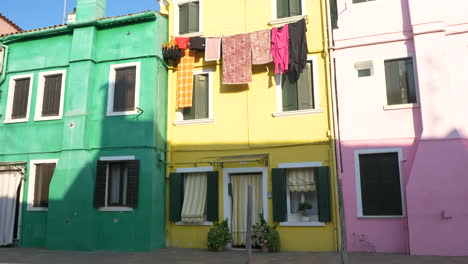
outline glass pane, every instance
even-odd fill
[[[120,68],[115,70],[116,72],[114,91],[114,102],[113,111],[117,112],[126,111],[133,111],[135,104],[135,93],[136,71],[136,67],[130,67],[126,68]]]
[[[301,15],[301,0],[289,0],[290,7],[289,12],[289,16],[296,16]]]
[[[282,101],[283,111],[291,111],[298,110],[298,104],[297,97],[298,99],[297,83],[294,81],[290,81],[296,79],[294,78],[289,78],[287,74],[282,74],[281,78],[282,78],[281,82],[282,88]]]
[[[55,169],[56,163],[45,163],[43,164],[37,164],[36,166],[35,185],[34,192],[34,196],[33,207],[48,207],[49,195],[49,191],[50,183]]]
[[[281,18],[288,17],[289,15],[289,0],[277,0],[277,18]]]
[[[303,192],[304,196],[304,201],[309,203],[313,206],[312,207],[307,213],[309,215],[318,215],[318,209],[317,192],[315,191],[309,191],[307,192]]]
[[[371,76],[371,69],[369,68],[365,69],[359,69],[358,72],[358,77],[366,77]]]
[[[188,19],[189,13],[188,4],[184,4],[179,6],[179,34],[184,34],[188,33]]]
[[[302,200],[301,196],[302,192],[289,192],[290,194],[290,213],[293,214],[298,214],[300,213],[298,210],[299,202],[300,204]]]
[[[109,197],[108,204],[119,204],[120,200],[120,176],[121,178],[120,171],[120,163],[112,163],[110,164],[109,177],[109,188],[108,186]]]
[[[297,81],[297,87],[298,95],[297,93],[298,106],[298,110],[309,109],[313,109],[314,107],[313,89],[312,74],[312,62],[307,62],[306,66],[303,72],[299,74],[299,77]]]
[[[400,104],[402,103],[400,83],[400,75],[399,62],[394,60],[390,61],[385,61],[385,74],[386,82],[387,104],[389,105]]]
[[[199,30],[199,2],[192,2],[187,5],[189,5],[188,16],[188,33],[194,32],[198,32]]]

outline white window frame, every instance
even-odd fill
[[[6,114],[5,118],[4,123],[11,123],[28,122],[29,118],[30,108],[30,104],[32,95],[33,75],[34,74],[23,74],[19,75],[15,75],[10,77],[9,85],[8,90],[7,106],[6,110]],[[13,109],[13,104],[16,82],[16,80],[23,79],[28,78],[31,80],[30,81],[28,96],[28,100],[27,107],[26,116],[25,118],[13,119],[11,117]]]
[[[214,168],[212,167],[194,167],[192,168],[177,168],[176,171],[178,173],[194,173],[209,172],[214,171]],[[174,223],[179,226],[208,226],[213,225],[213,222],[207,221],[206,221],[199,223],[188,223],[180,221]],[[185,175],[184,177],[184,182],[185,180]]]
[[[356,75],[355,75],[357,79],[362,80],[373,77],[375,73],[374,66],[374,62],[371,60],[362,60],[354,63],[354,67],[355,69]],[[370,75],[368,76],[359,77],[358,75],[358,71],[360,70],[364,70],[365,69],[370,69]]]
[[[106,116],[134,115],[138,114],[139,101],[140,93],[140,72],[141,64],[138,60],[138,62],[123,63],[119,64],[114,64],[110,65],[109,78],[108,94],[107,111]],[[116,70],[122,68],[127,68],[130,67],[136,67],[135,86],[135,101],[134,103],[135,109],[131,111],[125,111],[115,112],[113,111],[114,103],[114,92],[115,86]]]
[[[357,208],[357,214],[358,218],[402,218],[406,217],[405,197],[403,185],[403,175],[402,171],[403,153],[401,148],[383,148],[381,149],[369,149],[355,150],[354,153],[355,164],[356,186]],[[361,181],[360,168],[359,155],[364,154],[379,154],[381,153],[397,153],[398,155],[399,176],[400,182],[400,187],[402,207],[402,215],[373,216],[371,215],[363,215],[362,195],[361,188]]]
[[[196,125],[205,124],[209,124],[214,122],[215,120],[214,116],[213,91],[214,91],[213,86],[213,77],[214,69],[202,69],[204,70],[193,72],[194,77],[195,75],[208,74],[208,118],[185,120],[183,118],[183,109],[178,109],[176,113],[176,120],[178,120],[172,123],[176,126]]]
[[[63,111],[64,99],[65,95],[66,73],[65,69],[59,70],[40,72],[39,75],[39,80],[38,89],[36,97],[36,101],[35,114],[34,121],[58,120],[62,119]],[[45,77],[52,75],[57,75],[62,74],[61,92],[60,97],[60,101],[59,114],[56,116],[42,116],[43,99],[45,83]]]
[[[129,212],[134,210],[133,208],[125,206],[109,206],[107,205],[108,193],[108,187],[109,189],[108,183],[109,171],[109,167],[107,164],[106,173],[106,180],[105,199],[105,205],[104,207],[100,207],[99,206],[98,211],[117,212]],[[104,156],[99,158],[100,161],[122,161],[135,160],[135,156]]]
[[[172,1],[173,11],[173,18],[174,25],[173,32],[174,36],[192,37],[204,35],[203,30],[203,1],[205,0],[174,0]],[[183,4],[189,3],[191,2],[199,2],[199,31],[197,32],[193,32],[185,34],[179,34],[179,6]]]
[[[290,217],[288,216],[293,216],[295,217],[299,215],[295,214],[291,214],[290,211],[290,192],[288,188],[287,190],[287,203],[288,221],[286,222],[280,222],[280,226],[323,226],[327,225],[323,222],[316,221],[306,222],[291,221]],[[324,166],[322,162],[296,162],[294,163],[280,163],[278,164],[278,168],[294,169],[295,168],[312,168]]]
[[[315,109],[309,109],[290,111],[283,111],[282,98],[282,74],[278,74],[275,76],[276,80],[276,112],[271,114],[274,117],[279,117],[277,118],[285,117],[300,116],[315,115],[323,113],[324,110],[320,107],[320,93],[318,69],[317,56],[315,55],[307,55],[307,62],[312,61],[312,70],[314,103]]]
[[[272,8],[272,19],[268,24],[272,26],[279,25],[296,22],[303,18],[307,18],[306,4],[306,0],[301,0],[301,15],[297,16],[288,17],[282,18],[277,18],[277,0],[271,0]]]
[[[41,160],[31,160],[30,163],[30,168],[28,182],[28,194],[27,211],[48,211],[48,207],[34,207],[35,184],[36,178],[36,168],[38,164],[51,163],[55,163],[57,167],[57,165],[59,161],[59,159],[45,159]],[[49,187],[50,189],[50,184]],[[50,190],[49,193],[50,195]]]

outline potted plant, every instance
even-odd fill
[[[214,227],[209,230],[208,235],[208,248],[212,250],[223,251],[226,244],[230,242],[231,242],[231,237],[232,239],[231,233],[229,230],[227,219],[225,219],[220,223],[216,222],[214,223]]]
[[[300,211],[302,215],[301,220],[301,221],[305,222],[310,221],[309,216],[307,216],[306,211],[307,210],[312,209],[312,205],[310,203],[306,202],[300,202],[298,206],[298,211]]]
[[[252,231],[251,235],[252,245],[256,247],[257,246],[261,248],[262,252],[268,252],[268,240],[270,229],[269,225],[268,225],[263,217],[263,213],[259,214],[259,222],[254,224],[252,227]]]

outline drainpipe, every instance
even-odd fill
[[[2,41],[0,41],[0,45],[2,49],[3,47],[4,52],[4,56],[2,70],[0,77],[0,86],[5,81],[6,77],[6,69],[8,61],[8,46],[4,45]]]

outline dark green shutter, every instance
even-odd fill
[[[194,32],[198,32],[199,30],[199,2],[190,2],[192,3],[188,3],[188,15],[188,33]]]
[[[282,74],[281,87],[282,85],[282,101],[283,111],[291,111],[298,110],[297,93],[297,83],[295,82],[291,82],[291,79],[295,79],[293,78],[288,78],[287,74]]]
[[[288,1],[290,0],[277,0],[277,18],[281,18],[288,17],[289,15],[289,7],[288,9],[289,4]]]
[[[188,29],[188,23],[189,9],[188,4],[184,4],[179,6],[179,34],[185,34],[189,32]]]
[[[214,222],[219,220],[219,192],[218,179],[219,179],[217,171],[212,171],[207,173],[207,197],[206,195],[207,203],[207,220],[210,221]]]
[[[331,222],[331,200],[330,196],[331,192],[330,187],[330,178],[329,167],[317,167],[315,173],[316,171],[317,192],[318,204],[319,222]]]
[[[95,208],[104,207],[105,205],[106,180],[107,168],[108,161],[102,161],[98,160],[97,162],[96,173],[95,191],[94,198],[94,206]]]
[[[273,221],[278,222],[282,222],[287,221],[287,178],[286,169],[278,168],[272,168],[272,192],[273,214]]]
[[[127,161],[128,174],[127,183],[127,206],[129,207],[136,208],[138,204],[139,182],[139,160],[131,160]]]
[[[313,109],[314,107],[313,96],[312,67],[312,63],[311,62],[307,62],[306,67],[303,72],[299,74],[299,77],[297,81],[297,84],[298,110],[309,109]]]
[[[337,29],[338,27],[337,22],[338,24],[338,17],[337,4],[337,0],[331,0],[329,1],[330,5],[330,15],[332,27],[333,29]]]
[[[170,192],[169,196],[170,201],[169,210],[169,220],[175,222],[180,221],[181,219],[181,214],[183,202],[183,189],[184,177],[182,173],[171,173],[170,176]]]
[[[297,16],[302,14],[301,9],[301,1],[303,0],[289,0],[289,16]]]

